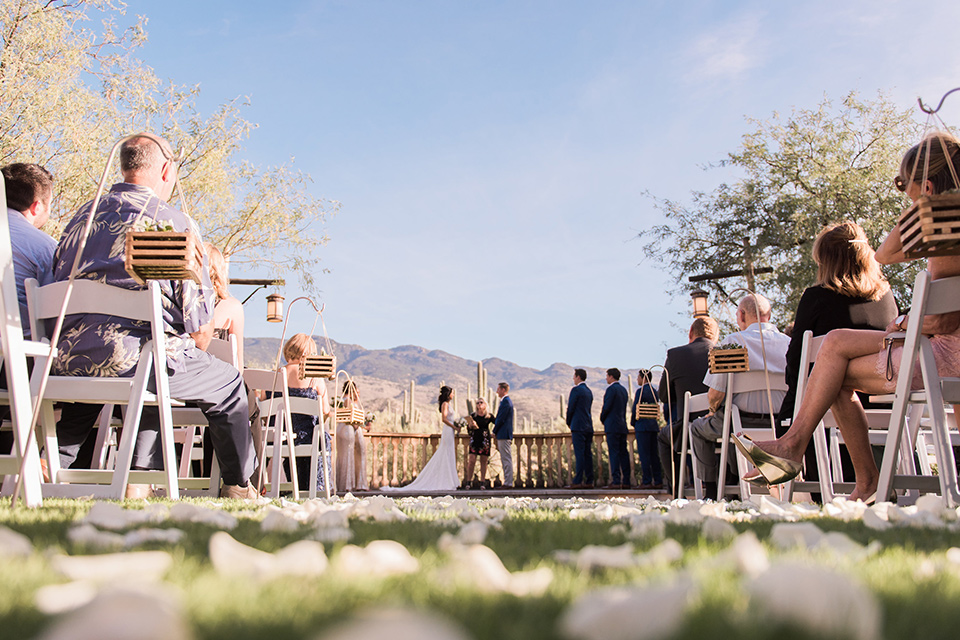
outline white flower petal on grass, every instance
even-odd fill
[[[319,511],[313,514],[309,520],[310,524],[315,525],[318,529],[325,528],[345,528],[349,527],[349,510],[343,509],[331,509],[329,510]]]
[[[362,613],[316,636],[315,640],[347,640],[368,639],[413,640],[470,640],[470,637],[463,628],[451,621],[433,614],[394,609],[386,610],[377,609]]]
[[[124,535],[106,531],[102,531],[90,524],[80,524],[69,529],[67,533],[67,538],[72,544],[106,550],[113,549],[119,549],[124,547]]]
[[[238,520],[233,516],[220,510],[208,509],[199,506],[184,502],[179,502],[171,507],[169,513],[169,518],[176,522],[188,522],[205,524],[223,530],[233,530],[238,524]]]
[[[960,548],[952,547],[946,551],[946,560],[951,563],[956,565],[960,565]]]
[[[348,528],[317,528],[308,538],[318,541],[322,543],[333,543],[350,540],[353,536],[352,530]]]
[[[498,523],[503,521],[507,517],[508,513],[505,509],[499,508],[488,508],[483,512],[482,516],[485,521]]]
[[[691,524],[700,525],[705,516],[701,513],[701,503],[697,501],[682,503],[683,501],[677,500],[670,508],[666,515],[669,522],[676,524]]]
[[[23,557],[30,556],[33,552],[33,546],[29,539],[24,535],[0,525],[0,558],[19,557]]]
[[[282,511],[275,508],[268,507],[267,514],[261,524],[261,530],[264,532],[291,532],[298,531],[300,527],[300,523],[295,519]]]
[[[887,511],[885,508],[881,509],[882,505],[876,505],[864,511],[862,518],[864,525],[868,528],[877,531],[884,531],[894,526],[887,520]]]
[[[631,516],[628,521],[630,526],[627,537],[633,539],[639,539],[662,540],[665,536],[667,519],[664,515],[657,513],[643,514]]]
[[[124,509],[119,504],[112,502],[96,502],[81,522],[88,523],[102,529],[117,531],[149,522],[156,522],[162,520],[165,515],[161,516],[154,510],[142,509]]]
[[[172,556],[164,551],[141,551],[99,555],[77,556],[55,555],[50,560],[50,564],[56,572],[72,580],[85,580],[100,583],[112,583],[120,581],[145,582],[154,582],[159,580],[166,574],[173,562]]]
[[[672,564],[680,561],[683,557],[683,549],[679,542],[671,538],[665,540],[649,551],[644,554],[637,555],[637,564],[641,566],[655,566]]]
[[[453,546],[448,550],[449,562],[439,573],[440,577],[458,583],[470,585],[482,592],[504,592],[519,596],[540,596],[546,591],[553,579],[553,572],[548,568],[542,567],[531,571],[511,573],[503,564],[496,552],[484,545]]]
[[[383,496],[371,496],[370,498],[366,498],[355,505],[351,515],[366,520],[371,519],[377,522],[388,522],[405,521],[410,518],[396,507],[396,503],[390,498]]]
[[[738,534],[736,528],[728,522],[719,518],[710,516],[704,519],[701,533],[704,538],[711,541],[726,541],[736,538]]]
[[[181,530],[173,528],[160,529],[156,528],[144,528],[128,532],[123,537],[123,546],[126,548],[133,548],[147,543],[156,542],[167,544],[179,544],[186,534]]]
[[[334,566],[339,573],[350,576],[365,576],[384,577],[394,575],[414,573],[419,569],[419,561],[409,553],[405,546],[395,541],[389,540],[378,540],[370,542],[366,547],[346,545],[341,549],[334,561]]]
[[[176,599],[168,590],[154,585],[150,590],[129,588],[105,590],[97,595],[91,602],[68,614],[41,635],[38,640],[190,640],[193,636]]]
[[[770,544],[782,550],[787,550],[795,548],[811,549],[818,545],[824,533],[814,524],[810,522],[799,522],[797,523],[777,523],[772,527],[769,539]]]
[[[226,576],[249,577],[260,580],[269,580],[283,576],[292,575],[310,576],[322,574],[327,566],[327,559],[321,543],[315,541],[305,540],[293,543],[273,554],[264,552],[239,542],[227,533],[220,530],[211,536],[209,546],[210,559],[217,572]]]
[[[712,561],[708,560],[706,565],[724,567],[734,570],[743,575],[754,576],[761,574],[769,568],[768,555],[766,549],[758,539],[753,531],[746,531],[738,536],[728,548],[716,555]]]
[[[917,499],[915,506],[918,512],[927,512],[938,517],[942,516],[946,510],[944,501],[941,496],[934,494],[924,494]]]
[[[677,633],[683,622],[686,611],[696,591],[688,579],[678,584],[637,588],[609,587],[587,593],[576,600],[560,617],[559,626],[563,635],[574,640],[657,640],[670,637]]]
[[[851,577],[817,567],[792,563],[775,565],[746,585],[751,597],[751,606],[758,614],[781,622],[794,624],[820,635],[830,637],[845,636],[863,640],[875,640],[880,637],[881,611],[876,598],[866,588]]]
[[[34,597],[35,605],[40,612],[49,615],[59,614],[76,609],[92,601],[96,596],[98,592],[96,585],[90,582],[81,580],[66,583],[46,585],[38,589]]]
[[[558,550],[554,552],[554,558],[559,562],[576,566],[579,571],[588,571],[599,568],[606,568],[620,569],[633,567],[637,565],[637,559],[634,553],[634,547],[630,542],[619,546],[587,545],[583,547],[578,551]]]
[[[882,546],[878,540],[874,540],[866,547],[858,543],[842,532],[826,532],[816,545],[815,549],[826,550],[837,556],[845,557],[855,560],[862,560],[878,552]]]

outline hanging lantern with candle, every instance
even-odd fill
[[[284,298],[282,295],[274,293],[267,296],[267,321],[278,323],[283,321],[283,302]]]
[[[708,303],[708,292],[702,289],[698,288],[691,292],[691,296],[693,305],[693,317],[696,318],[709,316]]]

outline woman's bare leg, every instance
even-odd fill
[[[468,454],[466,476],[464,480],[464,484],[468,484],[473,481],[476,459],[476,454]]]
[[[487,470],[488,456],[482,455],[480,457],[480,481],[482,485],[485,482],[487,477]]]
[[[802,460],[803,455],[815,429],[828,409],[837,402],[843,388],[856,389],[872,393],[883,392],[884,381],[876,373],[876,358],[882,347],[884,332],[861,330],[841,329],[832,331],[827,335],[822,345],[813,370],[808,380],[806,391],[802,402],[788,432],[776,440],[756,443],[766,452],[798,462]],[[862,425],[866,424],[864,416]]]
[[[858,397],[852,389],[843,389],[831,409],[841,432],[856,473],[856,487],[850,496],[850,500],[865,499],[875,493],[879,478],[879,474],[868,437],[868,425],[864,411]]]

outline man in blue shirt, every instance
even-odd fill
[[[49,217],[53,191],[53,182],[51,174],[39,164],[15,163],[1,168],[6,192],[8,222],[21,327],[25,338],[31,337],[24,281],[29,278],[36,278],[41,285],[49,283],[52,279],[53,257],[57,244],[53,238],[40,230]],[[0,455],[12,451],[13,441],[13,431],[0,432]],[[0,388],[6,388],[5,370],[0,367]],[[9,409],[4,405],[0,410],[0,422],[8,415]],[[33,362],[28,359],[28,366]]]
[[[24,283],[27,278],[35,278],[41,286],[52,282],[54,253],[58,244],[52,237],[40,230],[49,218],[53,189],[53,180],[51,174],[39,164],[15,163],[2,168],[7,200],[7,210],[21,323],[25,338],[30,339],[29,321]]]
[[[606,379],[608,386],[605,392],[600,418],[603,424],[607,442],[611,475],[610,489],[628,489],[631,483],[630,478],[630,460],[627,447],[628,429],[626,419],[626,410],[629,400],[627,391],[619,382],[622,373],[616,368],[611,368],[606,371]]]
[[[581,368],[576,368],[574,374],[574,386],[571,390],[569,397],[566,415],[566,422],[571,431],[575,461],[575,474],[571,488],[575,489],[594,488],[594,475],[591,443],[593,438],[592,411],[593,394],[585,383],[587,376],[586,371]]]

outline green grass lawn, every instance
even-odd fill
[[[363,546],[374,540],[394,540],[404,545],[421,564],[416,573],[386,578],[343,576],[333,563],[320,577],[287,577],[261,582],[221,576],[212,566],[208,551],[209,538],[217,529],[208,525],[167,522],[143,526],[180,528],[187,535],[179,545],[152,543],[137,548],[169,550],[175,562],[163,581],[179,592],[184,614],[197,639],[315,638],[330,626],[366,609],[390,607],[437,613],[462,625],[476,639],[522,638],[529,640],[561,637],[558,621],[578,598],[594,590],[614,586],[650,588],[690,579],[698,586],[679,629],[669,637],[777,639],[821,637],[800,626],[780,623],[758,615],[746,588],[747,578],[715,561],[730,547],[730,541],[709,541],[702,535],[700,525],[666,524],[665,536],[681,544],[684,553],[679,561],[618,569],[582,570],[554,559],[555,550],[578,550],[587,545],[619,546],[630,541],[638,555],[659,545],[661,539],[629,539],[627,529],[620,522],[571,519],[568,508],[554,508],[510,508],[499,529],[491,528],[485,542],[512,573],[546,567],[553,571],[553,581],[543,595],[527,596],[485,592],[479,585],[442,579],[448,558],[437,542],[444,532],[456,533],[458,525],[438,513],[408,510],[409,520],[400,522],[350,521],[351,540],[323,545],[332,562],[345,544]],[[819,518],[811,520],[822,530],[840,532],[864,546],[876,540],[882,546],[876,553],[847,556],[817,551],[779,550],[768,541],[774,521],[758,517],[733,524],[738,532],[753,531],[767,550],[771,563],[791,561],[829,569],[863,583],[881,607],[881,637],[908,640],[956,637],[960,622],[960,566],[946,558],[948,548],[960,546],[960,532],[952,524],[941,528],[895,527],[885,531],[870,530],[860,521]],[[94,503],[85,501],[49,500],[39,509],[0,507],[0,525],[28,536],[37,551],[29,557],[0,557],[0,637],[34,638],[55,619],[37,610],[35,594],[41,586],[68,581],[50,568],[50,554],[86,555],[105,552],[71,543],[66,534]],[[222,508],[239,517],[239,525],[229,533],[239,542],[272,553],[309,535],[315,528],[305,525],[293,532],[263,532],[264,508],[227,504]],[[637,612],[637,633],[641,633],[647,620]],[[475,500],[476,509],[482,513],[491,503]],[[143,501],[123,503],[129,509],[143,508]]]

